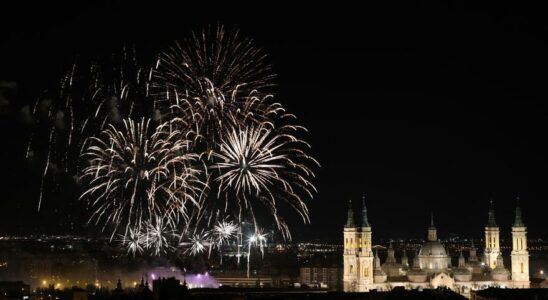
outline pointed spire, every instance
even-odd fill
[[[362,199],[362,222],[361,226],[364,227],[370,227],[370,226],[367,215],[367,209],[365,203],[365,194],[363,194]]]
[[[464,268],[466,265],[466,261],[463,255],[463,252],[461,247],[460,252],[460,254],[458,260],[458,267],[460,268]]]
[[[436,241],[437,239],[437,230],[435,226],[434,227],[434,222],[433,213],[431,213],[431,223],[429,228],[428,229],[428,240],[431,241]]]
[[[471,245],[469,252],[469,261],[477,261],[477,257],[476,250],[473,239],[472,238]]]
[[[395,251],[391,240],[389,243],[389,247],[387,249],[387,257],[385,263],[389,262],[390,263],[395,263],[396,261],[395,255]]]
[[[375,251],[374,264],[374,268],[380,271],[381,267],[380,259],[378,255],[378,250],[376,247]]]
[[[413,262],[413,268],[416,269],[420,269],[420,261],[419,259],[417,250],[415,250],[415,252]]]
[[[515,217],[515,221],[514,222],[513,227],[525,227],[525,226],[522,219],[522,214],[521,209],[519,205],[519,195],[516,199]]]
[[[409,265],[408,258],[406,254],[406,250],[404,249],[403,248],[401,260],[401,264],[405,267],[408,267]]]
[[[493,201],[491,198],[490,202],[490,206],[488,214],[488,220],[487,227],[498,227],[495,220],[495,213],[494,208]]]
[[[349,204],[347,216],[347,222],[345,226],[347,228],[353,228],[355,227],[354,220],[354,212],[352,208],[352,204],[351,200],[349,200]]]

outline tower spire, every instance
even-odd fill
[[[345,227],[349,228],[353,228],[355,227],[354,220],[354,212],[352,208],[352,204],[351,200],[349,200],[349,204],[347,216],[347,221]]]
[[[428,229],[428,240],[431,241],[436,241],[437,239],[437,230],[435,226],[434,225],[433,217],[433,213],[431,213],[431,223],[429,228]]]
[[[514,222],[513,227],[525,227],[525,226],[522,219],[522,214],[521,209],[519,205],[519,195],[516,199],[515,218]]]
[[[362,197],[362,222],[361,226],[364,227],[370,227],[370,226],[367,215],[367,209],[365,203],[365,194],[363,194]]]
[[[498,227],[495,220],[495,213],[494,208],[493,201],[491,198],[490,202],[490,206],[488,214],[488,220],[487,227]]]

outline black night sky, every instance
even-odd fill
[[[100,55],[118,49],[124,44],[135,44],[145,55],[154,53],[178,39],[209,24],[236,25],[267,52],[278,76],[278,100],[294,112],[309,130],[308,138],[322,167],[317,173],[318,196],[310,203],[312,224],[302,227],[294,217],[293,235],[297,240],[316,238],[333,241],[341,240],[348,199],[353,199],[358,212],[362,192],[366,192],[366,199],[375,237],[425,237],[430,211],[434,212],[440,236],[452,234],[481,237],[486,220],[489,199],[493,197],[503,237],[509,235],[516,195],[520,196],[526,224],[532,237],[547,237],[546,208],[548,197],[548,90],[548,20],[539,7],[476,7],[458,4],[430,6],[417,5],[386,7],[315,6],[305,7],[282,6],[272,3],[267,7],[251,7],[169,5],[152,2],[146,5],[115,2],[80,6],[73,5],[2,7],[0,14],[1,141],[0,154],[0,234],[17,234],[70,231],[63,221],[78,205],[77,200],[67,196],[74,187],[61,185],[59,195],[47,200],[43,212],[37,214],[40,169],[23,157],[29,131],[20,119],[21,108],[34,102],[42,90],[56,84],[60,75],[76,55]],[[86,220],[80,215],[76,222],[82,224]]]

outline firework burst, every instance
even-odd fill
[[[308,148],[308,144],[288,132],[283,134],[279,132],[300,129],[292,126],[282,128],[276,131],[260,126],[259,127],[234,128],[226,132],[217,152],[212,152],[211,156],[215,162],[210,168],[217,171],[219,175],[214,179],[219,185],[218,194],[224,193],[226,199],[224,211],[228,211],[230,195],[235,195],[237,200],[236,204],[240,220],[243,212],[248,212],[257,230],[258,226],[254,208],[260,203],[268,209],[285,238],[290,238],[289,228],[278,212],[279,202],[285,202],[300,214],[305,222],[309,221],[307,207],[301,194],[312,199],[316,189],[309,179],[315,175],[308,165],[319,164],[302,150],[303,146]]]
[[[297,211],[305,222],[309,221],[307,201],[317,191],[311,181],[314,176],[312,168],[319,163],[305,153],[309,145],[297,136],[305,128],[286,124],[286,118],[294,118],[272,97],[274,75],[265,55],[251,40],[240,36],[238,30],[227,31],[221,26],[214,26],[192,35],[159,54],[153,67],[146,67],[138,62],[133,49],[126,49],[105,62],[75,65],[62,80],[58,92],[40,98],[33,109],[28,107],[29,119],[38,130],[34,130],[27,148],[27,157],[32,157],[35,145],[44,144],[37,136],[47,136],[48,146],[44,166],[39,204],[40,209],[46,176],[56,170],[73,176],[85,187],[79,199],[85,199],[91,209],[90,222],[117,237],[129,254],[135,255],[149,252],[158,256],[182,248],[186,254],[197,255],[216,248],[221,252],[234,238],[237,242],[238,262],[248,246],[248,267],[252,247],[259,247],[262,254],[266,236],[262,232],[263,213],[273,218],[284,238],[291,238],[288,227],[281,215],[281,206],[287,206]],[[243,224],[254,226],[249,237],[244,237]]]
[[[165,222],[161,218],[156,220],[153,222],[148,222],[146,228],[146,233],[141,235],[144,237],[145,241],[146,248],[151,250],[154,255],[159,255],[167,253],[173,249],[172,241],[176,235],[175,235],[174,231],[170,225]]]
[[[144,250],[144,238],[140,231],[131,229],[130,227],[128,235],[121,235],[120,237],[120,241],[121,245],[125,247],[127,252],[127,254],[131,254],[135,257],[136,254],[142,254]]]
[[[142,119],[139,123],[132,120],[123,120],[123,130],[118,130],[112,125],[103,131],[100,136],[91,138],[90,144],[83,156],[88,160],[88,166],[83,169],[80,177],[89,187],[80,197],[88,200],[94,211],[90,220],[95,219],[95,223],[104,222],[104,228],[108,225],[114,225],[113,235],[120,226],[124,227],[123,236],[127,235],[130,229],[141,232],[151,224],[157,225],[161,223],[174,227],[182,220],[186,220],[188,204],[197,205],[196,197],[203,185],[199,177],[201,170],[194,168],[196,155],[188,152],[188,141],[178,138],[179,134],[175,131],[168,131],[169,124],[163,124],[152,130],[149,120]]]
[[[225,245],[229,243],[232,238],[236,237],[240,229],[238,225],[233,222],[224,220],[222,221],[218,221],[216,225],[215,224],[212,231],[213,235],[213,239],[215,246],[219,249],[220,263],[221,265],[223,262],[223,254],[222,250]]]
[[[192,98],[180,98],[171,108],[171,115],[178,125],[182,132],[191,132],[195,133],[194,143],[196,149],[202,149],[206,151],[216,148],[222,137],[228,128],[253,124],[273,128],[275,120],[291,116],[286,114],[285,110],[280,103],[271,102],[272,96],[268,95],[261,98],[253,93],[245,97],[238,98],[232,97],[227,97],[222,93],[208,80],[204,78],[203,85],[205,91],[203,96]]]
[[[204,92],[203,82],[205,78],[224,95],[235,95],[240,92],[247,96],[253,91],[264,91],[273,85],[273,80],[275,76],[272,72],[271,67],[267,62],[267,55],[260,49],[255,47],[254,42],[248,38],[241,37],[238,29],[228,31],[222,26],[212,26],[198,33],[193,32],[189,38],[177,43],[167,51],[161,53],[157,61],[153,77],[155,78],[153,86],[155,93],[159,94],[161,99],[168,101],[175,100],[180,96],[191,98],[202,97]]]
[[[188,253],[193,256],[203,253],[210,248],[212,243],[210,237],[210,232],[202,230],[202,231],[192,234],[189,236],[187,241],[180,243],[180,246],[187,248],[183,253]]]

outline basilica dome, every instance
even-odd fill
[[[419,256],[447,256],[446,250],[445,249],[443,245],[438,241],[427,241],[421,248],[419,252]]]
[[[431,224],[428,230],[428,239],[425,243],[421,248],[418,255],[419,260],[421,269],[425,269],[428,274],[434,274],[439,273],[448,269],[450,265],[450,258],[447,253],[444,247],[437,238],[437,231],[434,225],[432,216]]]

